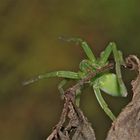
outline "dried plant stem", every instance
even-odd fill
[[[75,98],[76,90],[80,88],[82,86],[87,83],[94,77],[98,74],[105,71],[113,68],[113,63],[111,63],[99,69],[95,72],[89,72],[88,76],[79,81],[79,82],[65,91],[64,98],[64,105],[59,122],[58,123],[53,130],[51,134],[47,139],[48,140],[71,140],[69,139],[76,140],[95,140],[95,136],[94,131],[91,126],[87,119],[84,115],[80,108],[75,105]],[[66,118],[68,118],[68,122],[66,125]]]

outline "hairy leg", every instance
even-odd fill
[[[112,42],[106,47],[105,51],[102,52],[101,57],[99,61],[100,64],[102,65],[106,64],[111,53],[112,52],[113,52],[115,63],[115,65],[116,73],[119,85],[121,94],[124,98],[125,97],[127,96],[127,92],[126,88],[122,79],[121,69],[121,65],[124,65],[124,61],[123,59],[122,52],[118,50],[117,49],[116,44],[113,42]]]
[[[45,79],[55,77],[65,78],[72,79],[80,79],[79,74],[75,72],[67,71],[54,71],[56,72],[51,72],[39,75],[35,78],[33,78],[30,80],[24,82],[23,85],[28,85],[33,83],[42,79]]]
[[[100,105],[105,112],[110,118],[110,119],[114,121],[116,117],[114,115],[108,107],[108,106],[102,96],[97,82],[95,84],[94,82],[93,88],[95,95]]]
[[[65,92],[63,88],[66,84],[68,80],[66,79],[65,79],[61,81],[58,86],[58,89],[61,95],[62,99],[64,98],[64,94]]]
[[[80,99],[81,93],[81,89],[77,89],[76,92],[76,98],[75,102],[78,107],[80,106]]]
[[[70,38],[64,37],[59,37],[59,39],[69,42],[75,42],[76,44],[80,44],[80,45],[83,49],[90,61],[95,62],[96,60],[96,59],[92,51],[86,41],[82,40],[81,38],[77,38],[71,37]]]

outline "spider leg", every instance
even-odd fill
[[[76,96],[75,100],[76,98],[75,102],[78,107],[80,106],[80,99],[81,93],[81,89],[77,89],[76,92]]]
[[[122,79],[121,69],[121,65],[124,65],[124,61],[123,59],[122,52],[118,50],[117,49],[116,44],[113,42],[112,42],[106,47],[105,52],[104,50],[101,54],[101,57],[99,61],[99,64],[103,64],[107,63],[107,61],[111,53],[112,52],[113,52],[115,63],[115,68],[118,81],[120,89],[120,92],[123,97],[126,97],[127,95],[127,90],[124,83]]]
[[[101,93],[100,89],[97,82],[93,84],[93,89],[95,93],[95,95],[100,105],[105,112],[110,118],[110,119],[114,121],[116,117],[114,115],[108,107],[108,106],[102,96]]]
[[[63,88],[68,81],[68,79],[64,79],[59,83],[58,88],[58,89],[61,95],[62,99],[64,99],[64,96],[65,92]],[[80,88],[76,90],[76,94],[75,101],[76,104],[79,108],[80,102],[81,89]]]
[[[95,62],[96,60],[96,59],[93,53],[92,52],[92,51],[86,41],[85,41],[80,38],[75,38],[73,37],[69,38],[63,37],[59,37],[59,39],[69,42],[75,42],[76,44],[80,44],[80,45],[83,49],[90,61]]]
[[[124,61],[122,52],[118,50],[118,52],[120,63],[121,65],[126,66],[125,61]]]
[[[81,41],[81,46],[86,54],[90,61],[95,62],[96,60],[96,59],[92,51],[86,41]]]
[[[81,61],[79,66],[80,70],[84,73],[88,73],[88,72],[93,70],[93,67],[91,61],[87,59],[85,59]]]
[[[117,51],[116,44],[115,43],[111,43],[114,56],[115,61],[116,63],[115,67],[118,80],[119,85],[120,87],[120,91],[123,97],[126,97],[127,95],[127,90],[124,83],[122,79],[121,69],[121,65],[123,62],[122,52],[121,54],[120,51]]]
[[[102,53],[101,51],[100,59],[98,61],[99,64],[103,64],[103,65],[107,63],[109,57],[112,51],[112,47],[110,43],[105,49]]]
[[[65,84],[66,84],[68,80],[67,79],[63,79],[58,85],[58,89],[61,95],[62,99],[64,98],[64,94],[65,92],[63,88]]]
[[[78,79],[76,80],[80,79],[80,77],[78,73],[70,71],[54,71],[56,72],[52,72],[44,74],[38,75],[37,77],[30,80],[24,82],[23,85],[28,85],[37,81],[42,80],[40,79],[45,79],[54,77],[58,77],[72,79]]]

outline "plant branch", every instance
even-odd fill
[[[113,63],[111,63],[107,65],[99,69],[98,68],[96,72],[88,72],[90,73],[86,77],[81,80],[76,84],[70,88],[65,91],[64,98],[64,105],[59,122],[58,123],[55,127],[50,135],[47,139],[48,140],[71,140],[69,139],[76,140],[95,140],[95,135],[94,131],[91,126],[87,119],[84,115],[80,108],[75,105],[75,98],[76,90],[80,88],[82,86],[87,83],[94,77],[98,74],[105,71],[113,68]],[[67,119],[68,121],[68,122],[66,121]]]

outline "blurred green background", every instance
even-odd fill
[[[57,70],[68,70],[77,71],[79,63],[85,56],[81,48],[73,44],[58,40],[58,36],[78,36],[86,39],[92,47],[94,53],[98,56],[108,43],[110,41],[115,41],[120,49],[122,50],[125,56],[132,54],[140,55],[140,50],[139,46],[140,42],[140,32],[139,28],[140,22],[140,12],[139,8],[140,2],[139,0],[119,0],[115,1],[107,0],[70,0],[0,0],[0,140],[44,140],[50,134],[53,127],[58,122],[63,104],[57,89],[57,85],[61,79],[53,79],[43,80],[29,86],[23,87],[22,82],[41,73]],[[87,87],[82,95],[81,107],[87,117],[95,129],[97,140],[101,140],[105,139],[106,134],[112,123],[102,110],[96,100],[92,90]],[[134,78],[134,74],[127,70],[123,70],[123,76],[129,91],[129,98],[116,98],[105,95],[103,95],[113,112],[117,115],[121,110],[130,100],[132,96],[130,82]]]

